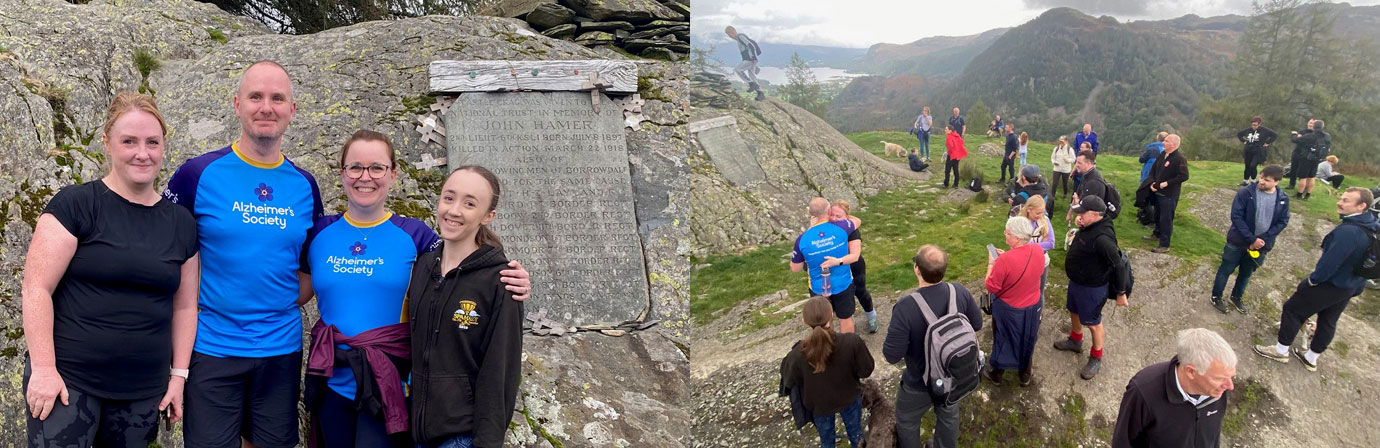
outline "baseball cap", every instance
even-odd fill
[[[1074,213],[1083,213],[1088,211],[1092,211],[1104,213],[1107,211],[1106,203],[1100,198],[1096,196],[1090,196],[1082,199],[1079,204],[1075,205],[1072,209]]]
[[[1034,179],[1040,176],[1040,171],[1038,167],[1034,165],[1026,165],[1021,168],[1020,172],[1021,176],[1027,179]]]

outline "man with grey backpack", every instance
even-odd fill
[[[896,303],[883,345],[883,357],[890,363],[906,362],[896,402],[897,441],[902,448],[917,448],[923,445],[920,439],[922,417],[933,406],[936,415],[935,438],[927,445],[937,448],[956,448],[959,421],[957,402],[977,387],[982,355],[977,345],[976,332],[982,325],[981,311],[969,291],[960,285],[943,281],[947,268],[948,254],[934,244],[921,247],[912,260],[919,288]]]

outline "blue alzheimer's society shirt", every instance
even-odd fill
[[[848,234],[854,230],[852,222],[845,220],[835,222],[821,223],[806,229],[796,240],[792,262],[797,263],[805,263],[809,274],[810,290],[815,294],[822,294],[822,272],[820,267],[827,256],[842,258],[849,254]],[[840,293],[852,284],[851,270],[844,266],[837,266],[830,269],[831,294]]]
[[[391,214],[377,221],[361,223],[341,213],[319,219],[308,236],[306,263],[303,270],[312,274],[312,284],[316,293],[322,322],[333,325],[342,333],[351,337],[373,329],[406,321],[404,303],[414,262],[420,254],[436,250],[440,239],[423,221]],[[350,400],[356,397],[355,377],[350,367],[336,367],[327,384],[333,391]],[[338,348],[349,349],[348,345],[338,344]]]
[[[301,350],[301,315],[296,301],[299,295],[298,271],[301,250],[314,221],[324,213],[317,183],[312,175],[284,158],[273,164],[258,163],[245,156],[233,145],[190,159],[180,167],[170,180],[164,195],[168,200],[188,208],[196,218],[201,257],[198,326],[194,351],[207,355],[258,358],[283,355]]]

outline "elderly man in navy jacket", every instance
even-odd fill
[[[1221,426],[1227,403],[1227,392],[1235,387],[1232,380],[1236,373],[1237,358],[1229,344],[1218,333],[1202,328],[1194,328],[1179,332],[1177,356],[1168,361],[1148,366],[1132,377],[1124,392],[1114,430],[1112,446],[1118,448],[1180,447],[1185,448],[1214,448],[1219,446]]]
[[[1227,313],[1227,307],[1222,298],[1228,278],[1233,271],[1239,271],[1231,293],[1231,302],[1237,311],[1244,313],[1250,311],[1241,299],[1254,271],[1264,263],[1268,252],[1273,248],[1275,239],[1289,223],[1289,195],[1277,186],[1283,175],[1284,169],[1278,165],[1269,165],[1262,170],[1258,181],[1239,190],[1232,203],[1230,214],[1231,224],[1212,291],[1212,306],[1220,312]]]
[[[1318,359],[1330,344],[1335,333],[1337,321],[1351,299],[1363,291],[1365,278],[1355,273],[1356,267],[1362,263],[1371,245],[1372,234],[1380,231],[1380,220],[1368,210],[1375,197],[1369,189],[1354,187],[1346,190],[1336,205],[1343,222],[1325,236],[1322,244],[1323,252],[1313,271],[1298,287],[1296,291],[1283,305],[1280,327],[1276,345],[1257,345],[1254,350],[1258,355],[1284,363],[1289,361],[1289,350],[1303,322],[1313,315],[1317,314],[1317,328],[1306,352],[1296,347],[1292,351],[1308,371],[1316,371]]]

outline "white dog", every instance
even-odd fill
[[[905,157],[908,151],[904,148],[902,146],[884,141],[880,141],[884,146],[884,151],[886,156],[891,156],[894,151],[897,157]]]

